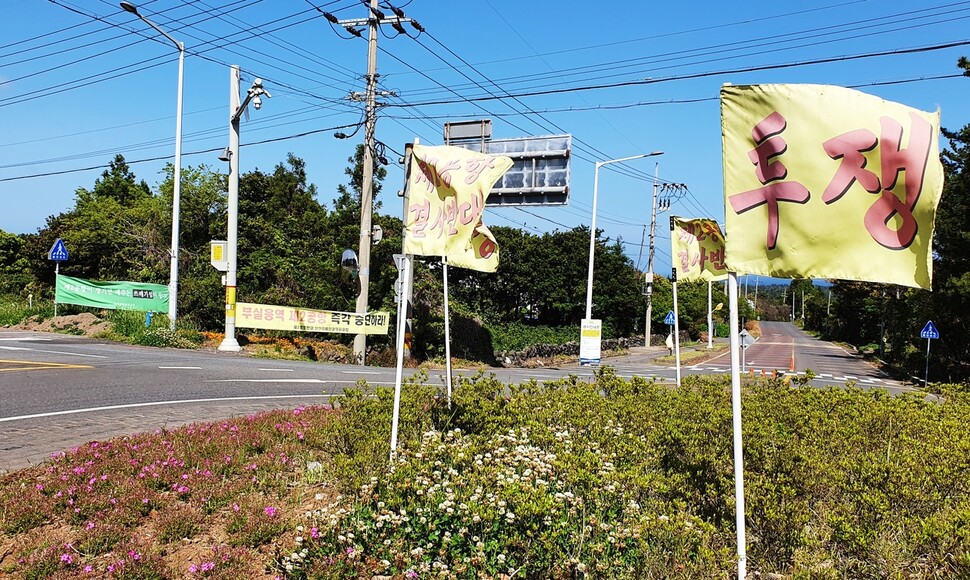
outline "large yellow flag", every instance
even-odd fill
[[[942,192],[943,172],[939,157],[939,113],[927,113],[853,90],[833,86],[781,84],[721,87],[721,113],[726,225],[726,262],[730,271],[793,278],[832,278],[889,283],[930,289],[932,270],[931,243],[936,209]]]
[[[497,242],[481,219],[487,197],[492,186],[512,165],[512,160],[508,157],[483,154],[452,146],[428,146],[414,145],[412,152],[408,183],[409,198],[406,218],[404,252],[411,254],[447,257],[449,264],[491,273],[497,269],[499,257]]]
[[[726,279],[728,271],[725,262],[725,240],[716,221],[702,218],[688,219],[671,217],[671,245],[675,280],[679,282],[698,281],[716,281]]]

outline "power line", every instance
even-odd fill
[[[784,63],[771,64],[669,76],[661,78],[653,78],[613,83],[608,83],[519,93],[512,95],[520,98],[625,87],[641,86],[724,75],[774,70],[821,64],[826,64],[887,56],[896,56],[941,50],[970,45],[970,40],[961,40],[907,49],[898,49],[834,57],[829,57]],[[408,103],[408,106],[417,107],[453,104],[460,102],[480,102],[496,100],[496,97],[484,96],[480,97],[467,97],[459,101],[439,100]]]
[[[280,137],[272,138],[241,144],[241,148],[300,138],[321,133],[354,127],[354,123],[349,125],[340,125],[326,128],[307,131],[296,134]],[[6,182],[82,172],[111,167],[110,164],[100,164],[93,166],[48,172],[36,174],[0,178],[0,182]],[[171,156],[169,155],[126,161],[129,165],[165,160]],[[216,147],[207,149],[181,153],[184,156],[190,156],[223,151],[224,147]]]

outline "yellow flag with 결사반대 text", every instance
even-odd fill
[[[728,271],[788,278],[831,278],[896,284],[930,289],[932,280],[931,244],[936,210],[942,192],[943,172],[939,157],[939,113],[928,113],[847,88],[819,85],[771,84],[739,86],[724,85],[721,90],[721,117],[726,229],[726,260]]]
[[[719,281],[727,278],[727,269],[725,263],[725,240],[716,221],[704,218],[691,219],[671,217],[672,232],[671,237],[671,248],[675,278],[677,282],[700,281]]]
[[[511,158],[480,153],[453,146],[427,146],[415,145],[412,150],[408,181],[408,206],[406,215],[404,252],[409,254],[446,257],[451,265],[489,272],[497,270],[499,256],[498,247],[492,234],[482,222],[482,215],[487,197],[492,186],[513,165]]]

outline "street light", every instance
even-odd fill
[[[598,195],[598,174],[600,167],[610,164],[623,162],[648,157],[662,155],[664,151],[655,151],[650,153],[606,161],[596,162],[594,174],[594,186],[592,210],[590,241],[588,273],[585,320],[591,319],[592,299],[592,291],[594,260],[595,241],[596,229],[596,214]]]
[[[219,159],[229,161],[227,217],[227,260],[225,318],[225,335],[217,350],[222,351],[240,351],[241,347],[236,339],[235,332],[237,269],[238,225],[239,157],[240,133],[240,118],[251,102],[256,109],[262,106],[261,96],[272,97],[264,88],[260,78],[255,78],[251,86],[247,91],[245,99],[240,103],[240,70],[238,65],[230,65],[230,124],[229,145]]]
[[[138,17],[174,44],[179,52],[178,90],[177,99],[176,130],[175,155],[173,181],[173,207],[170,274],[169,291],[169,313],[170,327],[173,331],[176,325],[177,307],[180,209],[181,171],[182,115],[183,78],[184,62],[184,44],[176,40],[154,23],[139,13],[137,8],[134,4],[125,1],[119,3],[122,9]]]

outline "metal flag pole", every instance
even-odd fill
[[[676,373],[676,385],[681,387],[681,363],[680,354],[679,331],[679,317],[677,297],[677,283],[675,279],[672,284],[674,323],[673,327],[674,331],[674,338]]]
[[[713,331],[712,296],[712,287],[713,281],[708,280],[708,310],[707,314],[708,330],[708,349],[713,349]]]
[[[446,371],[446,380],[447,402],[449,409],[451,408],[452,382],[452,372],[450,342],[450,326],[449,303],[448,278],[448,268],[447,257],[442,256],[443,285],[444,303],[444,321],[445,343]]]
[[[738,580],[746,579],[745,505],[744,500],[742,433],[741,413],[740,344],[738,306],[738,284],[736,272],[729,272],[727,281],[729,300],[732,401],[733,439],[736,506],[736,527],[738,566]]]
[[[403,374],[404,344],[405,336],[407,303],[406,296],[410,294],[411,278],[411,255],[403,254],[401,260],[401,275],[403,286],[398,306],[396,349],[397,355],[391,431],[389,460],[393,462],[396,455],[400,409],[400,404]]]
[[[401,393],[403,377],[403,369],[409,300],[411,294],[413,260],[411,255],[404,253],[404,249],[406,245],[409,196],[409,182],[411,155],[411,147],[406,145],[404,160],[405,181],[403,191],[403,209],[402,252],[399,265],[401,284],[401,293],[398,306],[396,345],[396,363],[389,459],[392,463],[396,455]],[[418,145],[419,139],[415,138],[413,144]]]

